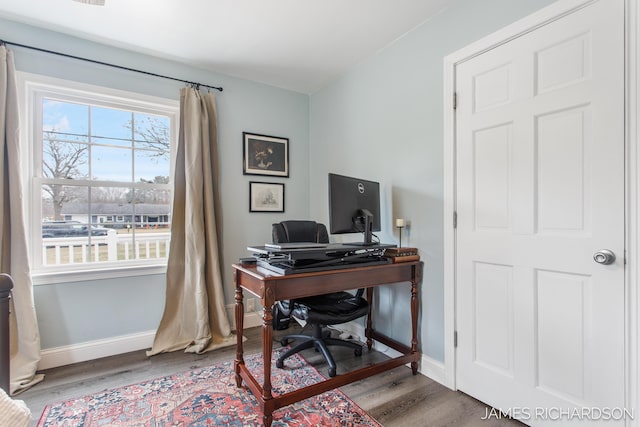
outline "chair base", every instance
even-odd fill
[[[356,343],[330,337],[330,331],[322,331],[320,324],[313,324],[313,335],[302,335],[298,334],[288,335],[281,339],[281,344],[284,346],[288,344],[290,340],[300,341],[297,345],[288,350],[277,359],[276,364],[277,368],[284,368],[284,361],[292,355],[300,352],[300,351],[314,347],[317,351],[321,352],[323,356],[329,365],[328,372],[329,377],[334,377],[336,374],[336,364],[328,348],[329,345],[348,347],[354,349],[354,353],[357,357],[362,355],[362,345]]]

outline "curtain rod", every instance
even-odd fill
[[[185,83],[193,86],[198,89],[201,87],[218,90],[218,91],[222,92],[223,88],[177,78],[140,70],[118,65],[108,63],[91,59],[58,52],[32,46],[21,44],[0,39],[0,45],[10,45],[46,53],[83,61],[124,70],[143,74]]]

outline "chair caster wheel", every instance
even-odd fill
[[[329,377],[335,377],[336,375],[336,369],[334,368],[330,368],[329,367],[328,372]]]
[[[276,362],[276,367],[280,369],[282,369],[284,366],[284,362],[278,359]]]
[[[281,346],[283,346],[283,347],[288,345],[289,344],[289,340],[286,338],[282,338],[280,342]]]
[[[362,348],[357,348],[355,349],[354,350],[354,355],[357,356],[361,356],[362,354]]]

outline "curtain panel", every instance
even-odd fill
[[[164,312],[149,355],[184,349],[185,352],[200,353],[236,344],[235,335],[231,334],[230,324],[225,309],[220,257],[220,213],[218,189],[217,119],[214,94],[209,93],[203,94],[194,88],[182,88],[180,99],[180,125],[174,177],[174,189],[169,256],[166,283],[166,298]]]
[[[0,196],[3,204],[0,213],[0,271],[8,274],[13,278],[14,286],[10,303],[10,388],[11,394],[15,394],[35,384],[43,379],[43,375],[35,375],[40,358],[40,339],[36,316],[26,238],[25,225],[22,207],[21,157],[19,143],[19,123],[17,91],[13,53],[4,46],[0,46],[0,130],[2,134],[2,157],[0,161]]]

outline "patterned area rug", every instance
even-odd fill
[[[262,426],[262,415],[256,400],[247,388],[236,388],[233,361],[152,380],[46,406],[37,427],[63,427],[132,426],[140,427],[197,426]],[[381,426],[339,390],[334,390],[282,408],[273,413],[273,426],[310,426]],[[323,380],[322,375],[298,355],[288,358],[284,369],[277,369],[273,363],[272,370],[273,394],[278,395]],[[245,356],[245,363],[255,377],[262,383],[262,355]],[[277,359],[277,351],[273,359]]]

